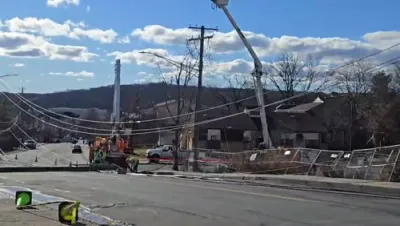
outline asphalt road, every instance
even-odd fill
[[[83,153],[81,154],[72,154],[73,144],[71,143],[56,143],[52,144],[47,144],[39,146],[35,150],[17,151],[12,152],[14,153],[7,154],[7,159],[11,160],[16,163],[26,164],[41,165],[54,165],[57,158],[57,165],[68,165],[71,161],[74,165],[77,161],[79,165],[80,164],[86,164],[88,161],[89,150],[87,145],[81,145]],[[17,155],[18,160],[15,160],[15,155]],[[37,157],[38,162],[34,162],[36,157]]]
[[[36,150],[23,150],[15,151],[7,154],[7,158],[11,162],[0,161],[0,167],[4,166],[17,165],[34,165],[43,166],[54,165],[56,158],[58,166],[67,165],[71,162],[74,164],[87,164],[89,161],[89,149],[87,145],[80,144],[82,148],[82,154],[72,154],[73,144],[69,143],[55,143],[53,144],[47,144],[38,146]],[[169,170],[173,169],[171,165],[163,164],[153,164],[141,164],[139,167],[139,171]],[[38,162],[34,162],[36,157],[37,157]],[[16,161],[15,159],[16,154],[18,159]]]
[[[97,212],[121,221],[133,223],[140,226],[144,225],[161,226],[190,226],[241,225],[246,226],[255,225],[276,226],[293,225],[317,225],[330,226],[345,225],[370,226],[375,225],[396,226],[400,225],[400,200],[391,200],[342,194],[300,191],[226,183],[219,183],[162,177],[150,177],[138,175],[125,175],[94,173],[5,173],[0,175],[0,183],[28,187],[49,194],[81,201],[83,205],[94,208]]]

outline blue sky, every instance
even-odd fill
[[[19,77],[10,77],[5,80],[13,91],[20,90],[23,86],[27,92],[37,92],[41,93],[101,86],[113,83],[113,62],[116,57],[122,59],[122,83],[129,84],[140,82],[156,81],[160,75],[157,66],[160,62],[137,52],[143,49],[158,52],[177,60],[186,52],[181,40],[197,34],[185,28],[191,25],[203,25],[220,28],[211,44],[209,69],[206,73],[214,72],[219,74],[246,73],[251,69],[251,61],[222,11],[212,9],[210,0],[159,0],[155,1],[135,0],[49,0],[16,0],[11,1],[0,1],[0,56],[1,74],[18,73]],[[322,58],[321,64],[328,65],[355,58],[386,47],[400,41],[400,16],[398,12],[400,1],[396,0],[259,0],[231,0],[228,8],[243,31],[249,31],[249,37],[263,61],[272,61],[283,52],[293,52],[303,54],[314,54]],[[397,49],[381,57],[400,56],[400,50]],[[79,55],[72,55],[71,49],[80,51]],[[124,39],[129,38],[129,43],[120,43]],[[171,70],[165,64],[165,71]],[[206,84],[213,85],[211,80]],[[19,43],[14,40],[24,40]]]

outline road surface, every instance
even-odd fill
[[[7,154],[7,158],[11,162],[4,161],[0,161],[0,167],[4,166],[17,165],[23,165],[54,166],[55,160],[57,159],[57,166],[69,165],[70,161],[73,164],[87,164],[89,161],[89,149],[87,145],[80,144],[82,148],[82,154],[72,154],[73,143],[55,143],[53,144],[46,144],[39,146],[36,150],[32,150],[22,151],[24,150],[17,151]],[[139,166],[139,171],[167,170],[171,170],[173,165],[159,164],[153,164],[144,164]],[[35,161],[36,156],[38,161],[36,163]],[[14,159],[17,154],[17,160]]]
[[[14,162],[23,164],[44,165],[54,165],[57,158],[57,165],[61,166],[64,165],[69,165],[71,161],[74,165],[77,161],[79,165],[80,164],[85,164],[88,162],[89,150],[87,145],[81,145],[82,149],[82,154],[72,154],[72,151],[74,144],[70,143],[55,143],[51,144],[46,144],[38,146],[35,150],[18,151],[8,154],[7,155],[7,159],[11,160]],[[16,161],[15,159],[16,154],[18,159]],[[36,163],[35,161],[36,156],[38,161]]]
[[[94,208],[99,213],[124,222],[133,223],[137,225],[168,226],[192,226],[241,225],[246,226],[255,225],[259,226],[288,225],[320,225],[327,226],[348,225],[369,226],[375,225],[396,226],[400,225],[400,200],[383,199],[342,194],[289,190],[265,187],[254,187],[247,185],[188,180],[163,177],[151,177],[139,175],[125,175],[94,173],[55,173],[6,173],[0,174],[0,183],[27,187],[49,194],[81,201],[83,205]]]

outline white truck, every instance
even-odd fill
[[[161,160],[171,160],[173,159],[173,155],[172,153],[175,148],[173,145],[163,145],[150,149],[149,148],[146,152],[146,157],[150,160],[148,161],[157,163]],[[182,157],[184,157],[186,153],[187,152],[179,152],[178,154],[178,158],[182,159]]]

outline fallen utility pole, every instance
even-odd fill
[[[210,39],[214,36],[205,36],[205,31],[218,31],[218,29],[216,28],[207,28],[204,26],[199,27],[195,26],[191,26],[188,28],[193,29],[200,30],[200,36],[196,38],[192,38],[187,41],[195,41],[199,40],[200,42],[199,62],[198,79],[197,92],[196,97],[195,110],[194,123],[197,123],[199,118],[198,112],[200,109],[201,102],[202,86],[203,63],[204,53],[204,40],[209,39]],[[195,124],[193,134],[193,140],[192,147],[194,147],[194,154],[193,171],[199,171],[198,162],[198,158],[199,154],[198,151],[199,137],[200,129],[199,131],[199,126]]]

